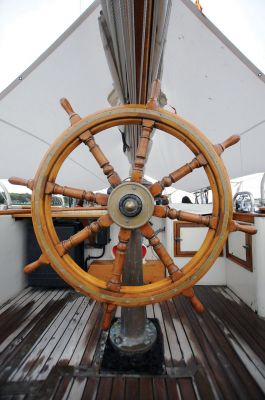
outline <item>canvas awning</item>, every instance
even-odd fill
[[[264,112],[265,96],[264,76],[259,76],[259,71],[203,16],[189,0],[174,0],[172,7],[164,58],[162,89],[167,95],[168,103],[176,108],[178,114],[187,119],[197,126],[215,143],[222,141],[232,134],[241,134],[241,143],[226,151],[223,156],[231,177],[264,171],[263,152],[265,141],[263,130],[265,126]],[[96,1],[27,71],[0,95],[0,178],[6,178],[15,175],[27,178],[33,177],[43,155],[47,150],[49,145],[68,125],[68,118],[59,105],[59,99],[65,96],[69,99],[78,113],[84,116],[108,106],[107,98],[112,89],[112,79],[102,44],[98,23],[101,6]],[[87,150],[79,148],[64,165],[58,183],[95,190],[109,186],[105,178]],[[190,160],[192,156],[187,149],[167,135],[157,132],[154,138],[152,149],[146,170],[147,175],[159,178]],[[106,132],[98,135],[98,141],[119,173],[124,178],[128,177],[129,164],[122,150],[122,141],[118,129],[113,129],[112,133]],[[192,190],[208,185],[201,172],[195,172],[176,184],[179,189]]]

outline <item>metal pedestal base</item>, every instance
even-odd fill
[[[119,318],[112,326],[110,330],[110,340],[114,348],[124,353],[127,355],[139,353],[143,353],[151,349],[151,348],[155,342],[157,337],[157,333],[155,325],[147,319],[145,321],[145,326],[143,332],[140,336],[129,337],[122,332],[122,324]]]

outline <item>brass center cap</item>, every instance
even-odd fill
[[[134,217],[140,213],[143,207],[143,205],[140,197],[134,194],[129,193],[125,195],[120,199],[119,204],[119,209],[121,213],[127,217]]]
[[[128,182],[124,182],[113,190],[110,195],[108,203],[109,214],[113,221],[119,226],[130,229],[136,229],[147,223],[153,214],[154,206],[154,198],[146,187],[138,183]]]
[[[137,203],[133,200],[127,200],[124,205],[124,207],[127,211],[131,212],[136,210],[137,206]]]

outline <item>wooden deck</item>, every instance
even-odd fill
[[[165,374],[157,376],[131,375],[117,375],[109,373],[102,373],[100,366],[106,335],[100,331],[101,306],[70,290],[39,290],[28,288],[6,304],[0,310],[0,398],[8,400],[37,399],[116,399],[172,400],[181,399],[265,399],[265,321],[259,318],[228,289],[221,287],[199,287],[195,291],[206,307],[206,312],[202,315],[195,314],[185,298],[177,298],[161,304],[147,307],[147,317],[158,319],[163,333],[165,364]]]

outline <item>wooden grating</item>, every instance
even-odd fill
[[[163,334],[165,365],[165,374],[160,376],[120,375],[112,373],[100,373],[100,363],[106,334],[101,334],[99,327],[102,313],[101,305],[69,289],[53,290],[42,290],[27,288],[0,308],[0,399],[116,399],[192,399],[264,399],[265,389],[265,321],[259,318],[226,287],[217,287],[197,286],[194,290],[206,307],[206,311],[200,316],[195,313],[186,299],[181,297],[159,304],[146,306],[147,316],[158,320]]]

